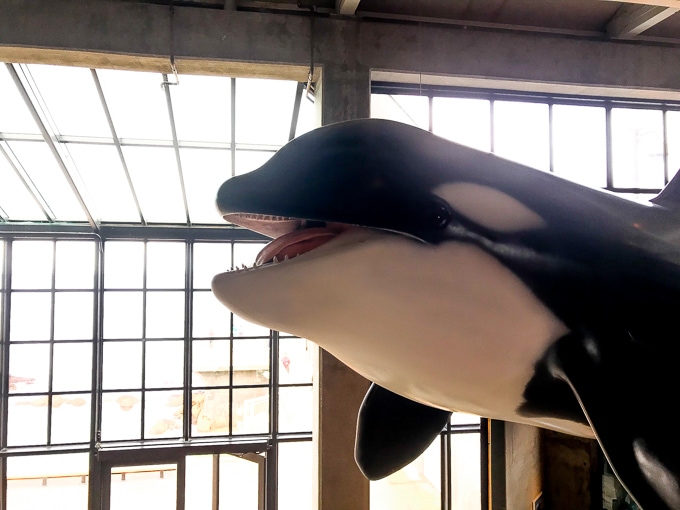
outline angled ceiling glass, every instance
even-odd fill
[[[256,169],[288,141],[291,132],[298,136],[316,127],[317,117],[314,105],[303,98],[298,110],[294,104],[300,100],[301,89],[296,82],[258,79],[237,79],[221,76],[179,75],[179,85],[163,85],[165,75],[158,73],[26,64],[0,64],[0,223],[26,222],[91,224],[95,229],[102,225],[225,225],[213,204],[218,188],[227,178]]]

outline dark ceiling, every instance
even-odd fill
[[[538,31],[607,38],[653,40],[680,43],[680,0],[635,0],[631,2],[621,2],[606,0],[369,0],[117,0],[122,1],[139,1],[205,8],[232,9],[274,12],[308,12],[312,7],[320,14],[400,21],[439,23],[511,30]]]

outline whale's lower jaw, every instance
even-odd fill
[[[489,254],[472,244],[455,242],[427,245],[402,236],[366,229],[356,229],[294,259],[249,270],[218,275],[213,282],[213,290],[218,299],[232,311],[255,323],[310,339],[323,347],[366,378],[400,395],[431,406],[541,426],[577,435],[592,437],[589,427],[564,420],[522,416],[516,411],[522,403],[524,389],[534,372],[535,365],[553,341],[567,333],[567,327],[553,315],[515,275]]]

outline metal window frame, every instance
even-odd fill
[[[103,307],[106,241],[135,241],[144,243],[144,272],[142,288],[135,291],[147,292],[147,242],[177,241],[185,244],[185,279],[183,289],[172,289],[185,293],[185,322],[182,337],[172,341],[183,342],[185,353],[183,380],[184,410],[191,410],[191,395],[194,387],[191,380],[192,325],[193,283],[194,246],[198,243],[229,243],[232,253],[236,243],[262,242],[265,238],[234,228],[204,229],[161,229],[141,226],[112,228],[113,236],[94,235],[86,226],[35,225],[27,231],[11,229],[0,233],[4,254],[1,272],[3,280],[1,310],[3,315],[1,363],[4,369],[0,384],[4,390],[0,405],[3,432],[0,438],[0,473],[3,492],[0,501],[0,509],[6,508],[7,479],[6,474],[7,458],[15,456],[38,455],[53,453],[90,453],[89,508],[100,508],[96,495],[102,488],[101,481],[107,470],[102,459],[114,459],[117,455],[134,462],[138,451],[143,456],[152,449],[157,452],[178,440],[170,438],[150,441],[144,437],[144,408],[141,409],[140,439],[132,441],[101,442],[102,395],[107,392],[123,389],[103,389]],[[60,289],[56,289],[56,241],[75,241],[88,240],[94,243],[94,280],[92,289],[82,289],[93,293],[93,339],[66,341],[70,343],[86,343],[92,345],[92,386],[91,390],[90,437],[85,443],[49,445],[49,425],[47,430],[48,440],[42,445],[29,445],[6,448],[8,409],[8,381],[10,310],[10,299],[4,299],[13,291],[11,283],[11,252],[14,241],[47,240],[52,243],[52,268],[50,289],[41,289],[51,295],[50,339],[37,342],[50,345],[50,371],[53,365],[54,327],[55,314],[54,299]],[[191,437],[191,412],[184,412],[181,440],[191,453],[222,451],[229,453],[248,451],[265,445],[266,467],[262,472],[267,487],[265,504],[267,509],[275,509],[278,501],[277,489],[278,473],[277,464],[278,442],[311,441],[311,431],[278,434],[278,332],[270,332],[269,339],[270,380],[267,384],[234,386],[232,369],[228,390],[256,387],[268,390],[270,427],[268,432],[258,435],[234,435],[231,423],[229,435]],[[247,341],[250,337],[233,337],[233,314],[229,314],[231,329],[228,339],[232,350],[234,341]],[[143,377],[141,387],[133,390],[144,394],[157,389],[147,389]],[[144,344],[166,339],[147,339],[145,326],[141,340]],[[314,383],[285,384],[286,387],[307,387]],[[51,398],[54,394],[52,386],[46,392],[35,393]],[[34,341],[17,341],[12,344],[37,343]],[[230,399],[230,416],[233,416],[233,399]],[[59,394],[84,393],[81,391],[59,392]],[[21,289],[16,292],[30,292],[36,289]],[[233,355],[230,361],[233,368]]]

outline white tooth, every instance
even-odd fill
[[[284,260],[285,261],[287,261],[289,259],[288,255],[285,255]]]
[[[242,263],[241,268],[245,270],[246,268],[247,270],[247,267],[244,263],[243,265]]]
[[[274,263],[278,263],[279,261],[277,257],[275,256],[274,255],[273,262]]]

